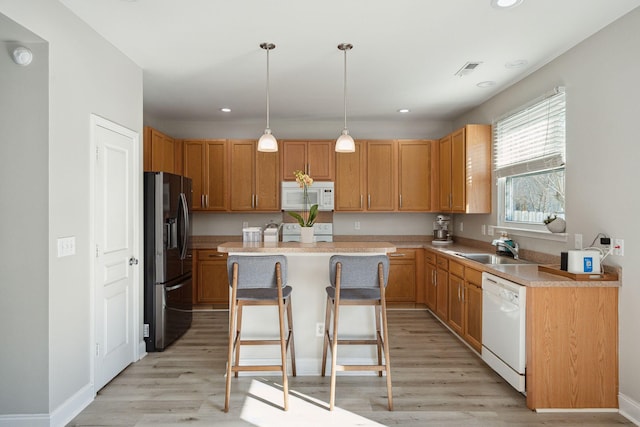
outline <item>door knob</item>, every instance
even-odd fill
[[[132,256],[129,260],[129,265],[138,265],[139,261],[138,259]]]

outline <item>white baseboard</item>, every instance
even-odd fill
[[[50,414],[18,414],[0,415],[0,427],[63,427],[67,424],[92,402],[95,396],[92,384],[88,384],[68,399]]]
[[[9,414],[7,415],[0,415],[0,427],[49,427],[49,414]]]
[[[87,384],[52,412],[50,426],[53,427],[62,427],[69,423],[74,418],[94,400],[95,396],[93,384]]]
[[[619,411],[621,415],[622,415],[638,426],[640,426],[640,403],[622,394],[619,394]]]

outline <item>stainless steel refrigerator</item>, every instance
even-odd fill
[[[144,334],[147,352],[162,351],[191,327],[192,317],[192,255],[190,247],[191,201],[191,179],[177,175],[161,172],[144,172]]]

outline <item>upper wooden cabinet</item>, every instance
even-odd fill
[[[144,171],[156,171],[180,174],[182,173],[182,141],[173,138],[147,125],[144,129],[143,165]]]
[[[355,141],[355,152],[351,153],[336,153],[335,158],[336,172],[334,206],[335,211],[340,211],[344,212],[353,211],[363,211],[365,208],[364,200],[366,192],[366,144],[362,141]]]
[[[316,181],[335,181],[334,146],[335,142],[331,140],[307,141],[290,141],[284,140],[281,145],[282,152],[281,159],[281,180],[286,181],[295,181],[293,171],[300,170],[308,174]]]
[[[376,211],[380,212],[399,211],[431,211],[435,204],[433,187],[435,182],[431,174],[435,167],[433,149],[434,141],[424,140],[372,140],[368,141],[356,141],[356,153],[336,153],[336,186],[335,211]]]
[[[257,152],[257,140],[230,140],[229,144],[230,184],[230,211],[280,211],[279,188],[280,178],[278,153]]]
[[[439,140],[439,194],[438,203],[440,211],[458,213],[491,213],[491,125],[466,125],[466,126]]]
[[[205,211],[228,211],[227,172],[227,140],[184,140],[184,175],[192,179],[192,206],[194,210]]]
[[[392,140],[377,140],[373,141],[367,141],[367,151],[366,155],[367,167],[366,181],[367,185],[366,210],[371,211],[393,211],[397,210],[397,151],[395,142]]]
[[[434,180],[432,176],[432,171],[436,169],[431,167],[433,159],[432,141],[426,140],[402,140],[398,142],[398,211],[418,211],[422,212],[432,210],[432,200]]]

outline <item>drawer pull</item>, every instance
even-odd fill
[[[224,257],[224,255],[222,254],[209,254],[208,257]]]
[[[402,253],[392,253],[388,255],[391,257],[403,257],[407,255],[403,253]]]

